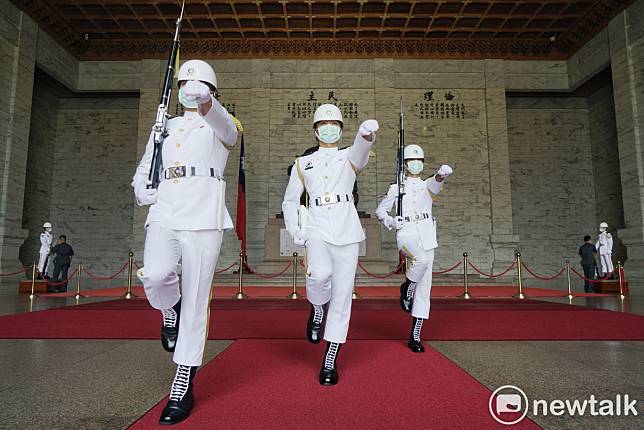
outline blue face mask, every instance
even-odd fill
[[[423,161],[419,160],[412,160],[407,163],[407,170],[412,174],[416,175],[421,173],[423,169]]]
[[[331,144],[335,143],[340,140],[341,134],[341,128],[334,124],[326,124],[321,126],[316,129],[315,133],[318,139],[323,143],[327,144]]]
[[[183,87],[179,89],[178,98],[179,102],[186,108],[192,109],[196,109],[198,106],[198,104],[196,100],[189,100],[185,95]]]

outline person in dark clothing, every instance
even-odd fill
[[[62,234],[59,238],[58,244],[52,248],[51,254],[55,254],[54,261],[53,282],[58,283],[67,279],[68,274],[68,270],[71,264],[72,257],[74,253],[73,249],[70,245],[66,243],[66,236]],[[67,292],[67,281],[63,284],[55,287],[50,292]]]
[[[592,280],[595,280],[596,262],[596,254],[597,252],[595,246],[591,242],[591,236],[587,235],[583,238],[585,243],[579,248],[579,254],[581,257],[581,264],[583,268],[585,278]],[[590,281],[585,280],[584,287],[584,292],[594,292],[594,288]]]

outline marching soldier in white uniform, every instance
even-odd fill
[[[403,311],[412,313],[412,328],[408,345],[413,352],[425,352],[420,337],[423,321],[429,317],[430,305],[430,294],[432,282],[432,269],[434,257],[434,249],[437,248],[436,222],[432,214],[433,196],[441,192],[445,178],[453,173],[451,167],[444,165],[430,179],[422,180],[420,175],[423,170],[424,154],[422,148],[417,145],[409,145],[404,148],[404,157],[406,173],[402,209],[402,217],[391,217],[388,213],[397,200],[398,188],[396,183],[392,184],[376,211],[376,217],[390,230],[394,227],[397,231],[397,248],[412,262],[406,273],[406,280],[401,286],[400,304]]]
[[[353,288],[358,259],[359,244],[365,237],[354,203],[352,193],[357,174],[367,165],[370,149],[375,140],[375,133],[379,127],[376,120],[368,120],[362,123],[352,146],[339,151],[338,146],[342,134],[343,120],[340,110],[332,104],[323,104],[314,112],[313,127],[320,147],[315,153],[297,158],[285,193],[282,206],[286,228],[297,244],[306,246],[308,263],[306,281],[307,297],[311,304],[311,311],[307,326],[307,339],[313,343],[320,343],[324,310],[324,306],[328,304],[324,336],[327,346],[319,378],[321,385],[335,385],[338,381],[336,358],[341,345],[346,342],[350,316]],[[309,208],[300,205],[300,197],[306,189],[310,197]]]
[[[608,231],[608,224],[605,222],[601,222],[599,228],[600,232],[596,244],[596,248],[599,254],[601,265],[601,269],[602,273],[600,277],[613,277],[614,267],[612,261],[612,256],[613,240],[612,236]]]
[[[173,361],[178,365],[168,402],[160,418],[160,424],[173,424],[187,418],[193,406],[192,383],[197,367],[201,365],[208,328],[211,283],[219,254],[224,231],[234,226],[225,206],[225,184],[223,175],[229,153],[237,139],[237,130],[229,113],[213,96],[216,91],[217,83],[214,71],[205,61],[191,60],[183,64],[178,73],[179,100],[185,108],[185,115],[168,120],[168,134],[162,148],[163,169],[158,190],[147,188],[152,183],[148,179],[153,153],[153,140],[151,136],[142,159],[135,173],[132,184],[138,205],[151,205],[145,225],[146,231],[144,266],[137,273],[144,286],[147,298],[152,306],[163,313],[162,344],[167,351],[174,352]],[[181,260],[181,279],[179,286],[178,268]]]
[[[52,228],[52,224],[49,222],[45,222],[43,225],[43,231],[40,235],[40,240],[41,246],[39,251],[39,255],[38,270],[41,277],[45,278],[46,276],[47,263],[51,249],[53,241]]]

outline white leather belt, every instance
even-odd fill
[[[353,196],[349,194],[326,194],[324,195],[313,199],[315,206],[320,206],[333,205],[337,203],[344,202],[353,202]]]
[[[418,213],[412,216],[406,216],[405,215],[404,220],[408,222],[414,221],[418,221],[431,218],[431,216],[427,213]]]
[[[186,178],[188,177],[199,176],[212,177],[221,180],[225,179],[218,169],[212,168],[213,167],[208,168],[193,166],[189,166],[181,165],[179,166],[174,166],[164,169],[162,173],[162,178],[167,180],[170,179]]]

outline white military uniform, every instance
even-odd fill
[[[41,246],[39,251],[39,255],[38,270],[44,277],[45,273],[45,268],[53,240],[53,236],[49,231],[45,231],[40,234],[40,240]]]
[[[397,246],[411,261],[411,266],[407,272],[407,278],[417,284],[415,291],[412,310],[412,316],[417,318],[428,319],[430,307],[430,296],[434,255],[434,250],[437,246],[436,221],[432,215],[433,195],[439,194],[442,189],[443,182],[438,182],[433,176],[426,180],[408,177],[405,181],[404,188],[402,215],[405,220],[404,226],[397,231]],[[388,213],[397,201],[398,191],[397,184],[392,184],[384,198],[380,203],[376,211],[376,216],[389,230],[393,225],[387,221],[390,217]]]
[[[612,261],[612,257],[613,239],[611,234],[606,231],[599,233],[597,241],[595,245],[600,257],[601,266],[602,274],[610,274],[614,271],[614,267]]]
[[[158,199],[150,208],[145,225],[147,230],[144,254],[144,267],[136,272],[144,286],[147,297],[152,307],[162,310],[171,308],[181,299],[179,332],[173,359],[175,363],[190,366],[199,366],[202,361],[208,326],[211,285],[220,250],[224,231],[234,226],[225,206],[225,185],[223,175],[230,149],[237,141],[237,131],[230,114],[213,98],[212,106],[206,115],[195,112],[186,112],[184,116],[170,119],[168,123],[168,135],[163,143],[162,157],[164,168],[158,190]],[[144,155],[136,171],[133,184],[148,177],[154,147],[152,134]],[[182,285],[179,287],[178,268],[181,260]],[[176,178],[184,172],[186,176]]]
[[[305,235],[308,263],[306,280],[307,298],[313,305],[322,305],[329,302],[324,338],[327,342],[344,343],[348,332],[354,282],[358,259],[359,244],[365,237],[353,199],[352,193],[357,171],[362,170],[367,164],[371,145],[375,142],[375,138],[370,142],[358,133],[351,147],[343,149],[320,147],[315,153],[298,158],[292,170],[282,206],[286,228],[293,237],[298,229],[298,212],[300,204],[300,197],[305,188],[311,198]]]

